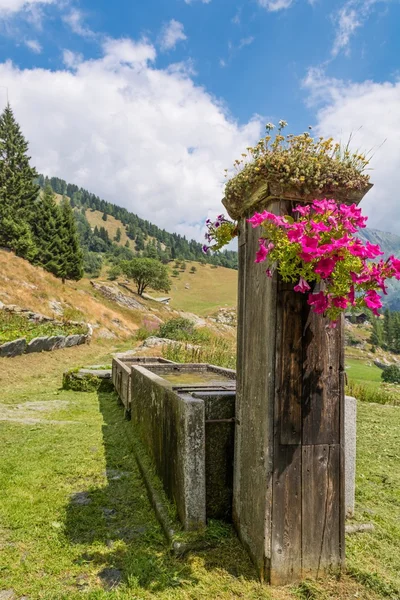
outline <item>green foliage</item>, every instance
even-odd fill
[[[63,230],[63,225],[61,212],[55,201],[55,197],[51,188],[48,184],[44,190],[42,196],[35,202],[35,217],[32,221],[32,231],[38,252],[35,259],[35,263],[40,265],[56,276],[60,276],[64,257]]]
[[[142,295],[147,288],[150,287],[156,291],[163,291],[168,292],[170,288],[170,284],[167,267],[157,260],[149,258],[136,258],[129,261],[121,261],[121,267],[122,271],[127,278],[133,280],[137,287],[138,294]]]
[[[176,269],[175,268],[172,272],[172,274],[174,277],[178,277],[179,275],[179,271]]]
[[[400,353],[400,312],[387,309],[385,311],[383,320],[378,318],[372,318],[372,331],[370,339],[370,343],[376,346],[395,353]]]
[[[190,273],[195,274],[197,272],[197,268],[194,266],[192,266],[190,270]]]
[[[181,317],[171,319],[160,325],[159,332],[159,337],[180,341],[187,341],[193,339],[195,332],[194,324],[191,320]]]
[[[114,241],[118,243],[119,241],[120,243],[121,237],[121,230],[118,226],[116,233],[115,238],[114,236]]]
[[[381,387],[361,384],[350,380],[346,388],[346,393],[351,396],[362,402],[396,406],[400,403],[397,395],[391,391]]]
[[[177,363],[207,363],[227,368],[236,369],[236,351],[234,343],[228,340],[216,337],[208,340],[206,345],[198,347],[189,347],[183,344],[175,344],[167,345],[162,348],[162,356]]]
[[[101,254],[84,249],[83,254],[83,264],[84,272],[91,277],[99,277],[100,275],[103,263],[102,255]]]
[[[61,204],[61,215],[62,223],[61,227],[62,243],[62,255],[58,271],[58,275],[63,281],[67,280],[78,280],[82,278],[83,274],[83,253],[80,247],[74,216],[73,210],[68,200],[64,198]]]
[[[389,383],[400,384],[400,366],[394,365],[390,365],[383,370],[381,376],[383,382]]]
[[[119,264],[115,265],[109,270],[108,275],[108,280],[113,281],[115,280],[121,275],[122,271],[122,270]]]
[[[58,324],[50,322],[44,322],[40,323],[28,320],[26,317],[20,314],[14,314],[6,311],[0,310],[0,345],[20,338],[26,338],[27,342],[37,337],[46,337],[60,335],[84,334],[87,333],[86,327],[82,325],[73,325],[69,323]]]
[[[27,154],[28,150],[28,144],[23,135],[19,126],[14,117],[12,109],[8,103],[0,117],[0,245],[11,249],[24,258],[32,260],[37,252],[29,225],[35,217],[34,204],[38,195],[39,187],[36,183],[37,174],[35,169],[29,165],[30,158]]]
[[[288,124],[280,120],[275,140],[271,136],[272,124],[266,124],[267,134],[255,147],[248,147],[246,152],[233,164],[238,173],[226,183],[225,196],[228,202],[238,205],[260,185],[265,182],[274,183],[287,188],[294,188],[303,193],[308,194],[312,192],[329,196],[339,188],[352,189],[365,189],[369,182],[369,176],[363,173],[369,162],[363,154],[350,152],[348,143],[345,149],[331,139],[314,138],[307,132],[297,136],[291,135],[282,136],[282,130]]]
[[[105,221],[107,221],[107,214],[105,211],[102,216],[102,220]]]

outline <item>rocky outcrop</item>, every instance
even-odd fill
[[[106,298],[116,303],[121,306],[137,310],[145,310],[145,306],[138,301],[134,298],[126,295],[119,291],[116,287],[95,282],[91,281],[90,283],[94,289],[102,294]]]

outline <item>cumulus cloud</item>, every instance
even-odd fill
[[[20,69],[8,61],[0,65],[0,81],[9,88],[15,114],[29,142],[32,162],[40,172],[61,177],[84,187],[104,198],[127,208],[167,229],[199,237],[204,218],[220,213],[224,182],[223,171],[233,163],[246,146],[254,143],[261,135],[261,123],[257,117],[242,126],[234,121],[223,104],[194,83],[186,69],[181,66],[161,69],[155,67],[156,51],[147,41],[111,40],[105,42],[101,59],[82,60],[69,53],[64,54],[64,59],[74,70]]]
[[[37,54],[40,54],[42,51],[42,47],[40,43],[36,40],[30,39],[26,40],[25,41],[25,45],[33,52]]]
[[[198,1],[196,0],[185,0],[183,1],[187,4],[193,4],[191,3]],[[205,4],[208,4],[212,1],[210,0],[200,0],[201,2]]]
[[[184,32],[184,28],[183,24],[178,21],[172,18],[169,22],[164,25],[160,35],[159,42],[161,50],[164,51],[174,49],[179,41],[183,41],[188,38]]]
[[[267,10],[271,12],[275,12],[281,10],[287,9],[293,4],[293,0],[258,0],[258,4],[262,7],[267,9]]]
[[[346,143],[352,133],[354,137],[352,144],[354,149],[371,152],[371,182],[375,185],[362,202],[362,206],[369,219],[368,226],[400,234],[400,216],[399,203],[400,173],[399,169],[400,157],[400,81],[379,83],[371,81],[356,83],[326,77],[322,71],[311,70],[304,83],[310,93],[311,101],[314,105],[319,104],[317,115],[316,135],[331,136]]]

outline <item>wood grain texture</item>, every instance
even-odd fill
[[[330,568],[338,566],[338,554],[340,546],[340,490],[339,486],[340,476],[340,445],[311,445],[302,447],[302,577],[318,577]]]
[[[301,578],[302,568],[302,464],[301,446],[288,445],[282,446],[277,442],[274,458],[273,496],[272,515],[270,584],[274,585],[283,585],[297,581]]]

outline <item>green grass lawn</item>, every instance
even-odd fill
[[[0,360],[0,418],[8,418],[0,423],[0,591],[14,590],[16,598],[55,600],[86,598],[90,600],[183,600],[240,598],[247,600],[334,600],[400,598],[400,509],[399,436],[400,408],[359,404],[357,522],[373,521],[375,532],[349,537],[347,545],[348,573],[318,582],[272,589],[259,583],[251,563],[232,530],[216,540],[215,548],[178,558],[171,555],[152,510],[134,460],[130,437],[131,428],[113,394],[60,391],[63,370],[74,366],[109,363],[109,348],[95,344],[56,352]],[[113,579],[121,582],[111,590]]]
[[[376,387],[380,385],[381,381],[381,376],[382,370],[373,364],[370,365],[366,364],[365,359],[361,360],[350,358],[346,358],[346,371],[348,378],[358,384],[371,385]]]

